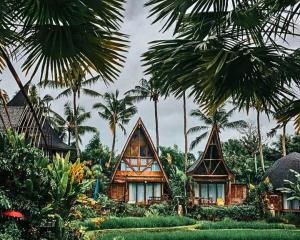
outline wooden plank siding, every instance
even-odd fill
[[[139,119],[130,134],[118,160],[114,167],[114,169],[109,188],[109,196],[113,199],[119,201],[129,202],[130,194],[130,186],[134,188],[132,191],[131,195],[135,200],[135,204],[149,204],[167,199],[166,194],[169,190],[169,185],[168,180],[149,134],[146,129],[141,119]],[[160,187],[160,195],[154,190],[155,186],[157,191]],[[156,193],[160,196],[155,196]]]

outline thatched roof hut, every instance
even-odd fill
[[[284,186],[284,180],[296,181],[295,180],[294,174],[289,170],[291,169],[296,170],[294,171],[300,172],[300,153],[294,152],[293,152],[279,159],[270,167],[266,173],[266,177],[270,177],[269,178],[275,190]]]

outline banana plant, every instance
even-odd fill
[[[50,194],[52,198],[52,202],[43,209],[43,213],[48,215],[48,217],[54,219],[55,225],[55,233],[57,239],[64,239],[64,235],[65,231],[70,215],[71,209],[74,204],[80,195],[91,189],[91,186],[94,181],[86,177],[86,162],[80,162],[79,158],[74,164],[70,160],[70,153],[69,153],[64,157],[57,154],[55,158],[52,163],[48,165],[48,169],[50,174],[51,181],[51,185]]]

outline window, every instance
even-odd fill
[[[218,198],[224,199],[222,200],[225,201],[225,185],[222,183],[217,183],[219,184],[213,183],[198,183],[196,182],[194,186],[195,196],[196,198],[197,196],[204,199],[209,199],[209,198],[213,200],[215,203]],[[198,192],[198,193],[196,192],[197,190]],[[197,185],[199,186],[196,186]]]
[[[288,200],[289,196],[286,194],[284,194],[283,197],[283,206],[284,204],[283,208],[286,209],[291,209],[298,210],[300,209],[300,205],[299,200],[295,199],[296,200]]]
[[[160,171],[160,168],[157,161],[155,161],[152,163],[151,170],[152,171]]]
[[[161,198],[161,192],[162,190],[161,185],[162,187],[161,183],[129,183],[129,199],[128,203],[140,203],[147,202],[153,198],[153,197],[157,198]]]
[[[128,170],[127,169],[127,164],[123,161],[121,161],[121,169],[119,170],[124,171]]]
[[[146,146],[140,146],[140,156],[146,156]]]

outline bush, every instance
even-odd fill
[[[98,240],[110,240],[114,239],[131,240],[187,240],[185,239],[194,240],[198,240],[202,239],[209,240],[296,240],[300,239],[300,233],[295,231],[285,231],[271,230],[267,231],[259,230],[255,231],[251,230],[242,230],[238,231],[228,230],[223,230],[221,231],[185,231],[163,232],[153,232],[126,233],[122,234],[118,233],[107,234],[103,236],[98,238]]]
[[[252,205],[234,205],[230,206],[210,206],[206,207],[200,206],[195,206],[191,209],[188,211],[190,212],[189,216],[198,220],[222,220],[225,218],[230,218],[234,220],[242,221],[257,220],[261,219],[265,216],[264,215],[261,211],[254,206]]]
[[[243,221],[237,222],[239,221],[227,220],[223,220],[225,221],[213,222],[205,221],[198,227],[201,229],[293,229],[297,228],[295,226],[291,224],[273,223],[269,223],[261,221],[249,221],[247,222]]]
[[[170,227],[183,226],[196,224],[196,220],[186,217],[175,216],[171,216],[169,217],[157,217],[139,218],[135,217],[115,218],[111,218],[106,220],[102,223],[101,223],[99,227],[96,226],[91,224],[91,222],[86,224],[85,227],[89,228],[89,230],[104,229],[110,229],[131,228],[149,228]]]

